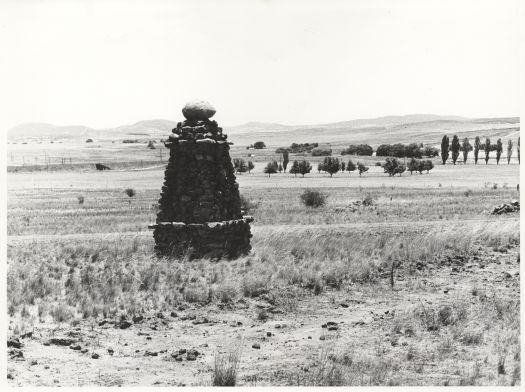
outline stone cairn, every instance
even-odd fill
[[[165,145],[170,149],[170,156],[165,172],[165,180],[162,188],[156,224],[148,227],[154,229],[155,250],[158,255],[175,257],[186,255],[192,258],[204,257],[215,258],[233,258],[249,252],[251,235],[249,222],[254,221],[252,217],[242,216],[239,190],[229,152],[229,142],[216,122],[209,119],[217,112],[208,102],[196,101],[188,104],[181,110],[186,120],[178,123]]]

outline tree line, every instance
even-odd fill
[[[458,136],[454,135],[451,143],[448,136],[446,135],[442,137],[441,146],[441,157],[442,163],[444,166],[450,157],[454,166],[462,154],[463,162],[465,164],[468,158],[469,152],[473,151],[475,164],[477,164],[480,157],[479,155],[480,151],[484,151],[484,160],[487,165],[492,151],[496,151],[496,162],[498,166],[504,149],[502,140],[499,137],[496,144],[491,144],[490,138],[485,138],[485,142],[483,144],[479,136],[476,136],[473,147],[466,136],[460,143]],[[513,152],[513,143],[510,138],[507,143],[507,161],[509,165]],[[518,137],[517,144],[517,155],[518,161],[520,164],[520,137]]]

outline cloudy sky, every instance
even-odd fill
[[[4,1],[0,6],[0,29],[2,88],[3,125],[9,127],[25,122],[47,122],[59,125],[80,124],[95,127],[110,127],[153,118],[180,119],[183,103],[194,98],[208,99],[217,109],[216,120],[225,125],[234,125],[250,121],[308,124],[390,115],[419,113],[452,114],[470,117],[508,116],[519,115],[519,50],[524,44],[519,25],[518,0],[514,1],[300,1],[192,1]]]

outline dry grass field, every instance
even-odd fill
[[[519,213],[496,216],[488,214],[494,206],[520,197],[515,187],[519,181],[519,165],[437,165],[430,174],[389,177],[373,164],[379,159],[369,158],[370,171],[360,178],[358,174],[309,174],[304,178],[287,174],[263,175],[264,156],[257,159],[255,172],[236,176],[247,212],[255,218],[252,228],[252,254],[233,261],[159,259],[153,255],[153,238],[146,226],[154,221],[164,169],[128,170],[96,172],[88,167],[67,170],[8,173],[8,292],[9,336],[20,336],[21,349],[8,348],[8,376],[12,385],[95,385],[114,386],[145,385],[289,385],[520,385],[519,250]],[[298,198],[305,188],[318,189],[328,196],[325,207],[306,208]],[[372,199],[372,205],[355,207],[352,202]],[[128,186],[137,190],[131,199],[123,192]],[[233,157],[254,151],[232,150]]]

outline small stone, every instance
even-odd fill
[[[99,354],[95,353],[94,352],[91,356],[92,359],[98,359],[100,358]]]
[[[131,327],[132,323],[126,320],[122,320],[115,326],[121,329],[126,329],[130,327]]]
[[[158,352],[148,351],[146,351],[144,355],[145,356],[158,356]]]
[[[70,349],[78,351],[81,350],[81,346],[77,344],[78,345],[72,345],[71,344]]]
[[[114,350],[112,348],[108,348],[108,350],[107,350],[110,355],[113,355],[114,354]]]
[[[134,316],[132,319],[133,323],[135,323],[135,324],[140,322],[143,321],[144,317],[141,315],[137,315],[139,316]]]
[[[22,343],[20,342],[18,338],[9,338],[7,342],[7,347],[11,347],[20,349],[22,347]]]
[[[320,335],[320,340],[324,341],[326,338],[323,334],[321,337]]]
[[[84,354],[88,352],[88,349],[85,348],[80,351],[80,352]]]
[[[50,344],[62,346],[69,346],[73,344],[74,342],[74,340],[69,338],[61,337],[54,337],[56,338],[51,338],[49,341]]]
[[[32,360],[30,363],[31,366],[34,366],[38,364],[37,360]]]
[[[344,308],[348,308],[349,306],[349,304],[345,303],[341,303],[340,306]]]
[[[174,318],[178,317],[177,313],[173,311],[170,313],[170,316]]]
[[[275,327],[276,329],[280,329],[281,327],[281,325],[280,324],[276,324]]]
[[[252,346],[252,348],[256,349],[260,349],[260,344],[258,343],[254,343]]]
[[[271,337],[272,335],[272,333],[268,331],[266,335],[268,336],[266,337]]]

